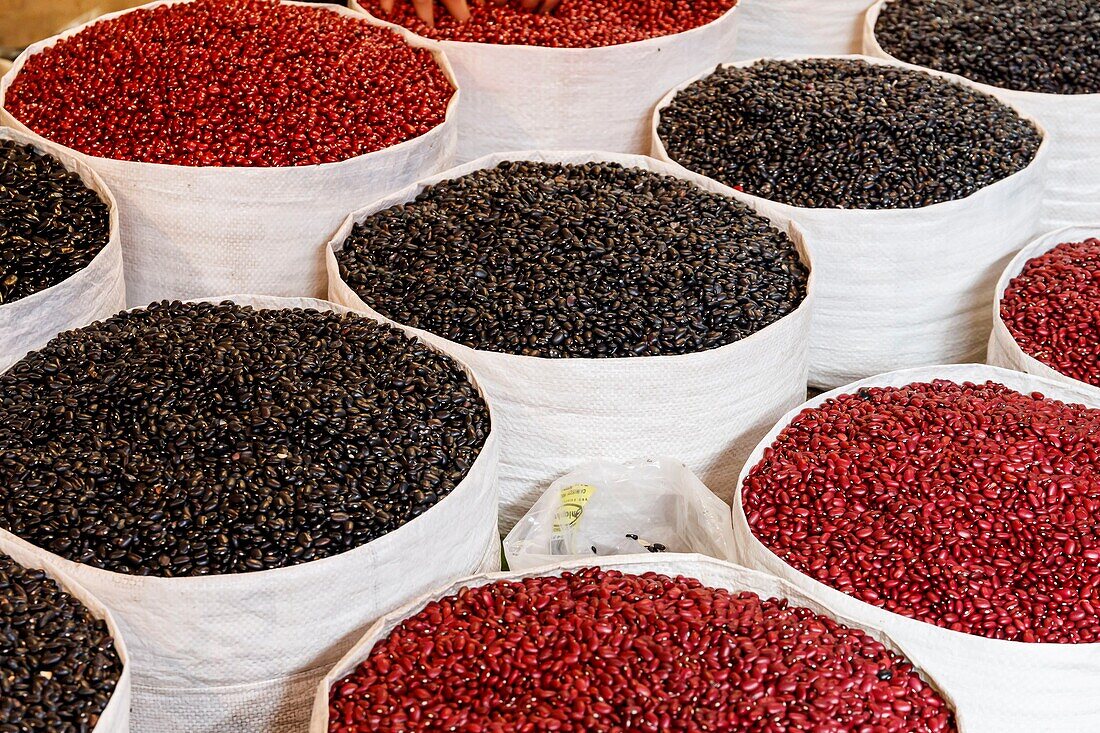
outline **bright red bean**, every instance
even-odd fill
[[[914,672],[911,665],[862,632],[783,601],[704,587],[699,581],[650,573],[640,576],[590,569],[562,576],[497,582],[433,602],[405,621],[374,647],[365,662],[330,690],[330,733],[452,732],[464,733],[660,731],[665,732],[882,731],[956,731],[953,715],[943,699]]]
[[[563,0],[550,14],[524,11],[517,0],[497,4],[490,0],[471,5],[472,18],[460,24],[437,1],[434,28],[429,28],[416,16],[412,3],[399,1],[390,15],[383,11],[379,0],[362,0],[361,4],[376,16],[404,26],[422,36],[438,39],[496,44],[586,48],[623,44],[682,32],[713,22],[735,5],[737,0],[695,0],[689,3],[678,0]]]
[[[1100,387],[1100,239],[1092,238],[1083,242],[1062,244],[1028,262],[1021,273],[1011,280],[1000,305],[1001,316],[1012,336],[1023,351],[1064,375]]]
[[[803,411],[779,435],[744,482],[742,501],[753,535],[794,568],[837,590],[895,613],[969,634],[1027,642],[1077,643],[1100,641],[1100,424],[1100,411],[1044,398],[1040,393],[1021,394],[994,382],[978,385],[939,380],[896,388],[865,388]]]
[[[97,24],[29,58],[7,93],[6,106],[13,116],[42,136],[90,155],[116,159],[193,166],[294,166],[333,162],[378,150],[424,134],[442,123],[453,89],[429,51],[408,47],[396,34],[326,8],[282,4],[274,0],[197,0],[187,3],[136,10]]]

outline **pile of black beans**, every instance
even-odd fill
[[[22,567],[7,555],[0,554],[0,730],[4,733],[90,733],[96,726],[114,691],[122,670],[122,664],[114,649],[114,642],[105,622],[96,618],[76,599],[64,591],[44,571]]]
[[[371,307],[391,319],[479,350],[544,357],[623,357],[685,354],[723,346],[759,331],[796,309],[806,295],[807,272],[791,239],[741,203],[673,177],[608,163],[560,164],[511,161],[428,187],[412,202],[377,212],[355,227],[338,256],[342,278]]]
[[[393,328],[362,317],[302,309],[262,310],[231,304],[163,302],[62,334],[0,376],[0,527],[65,558],[116,572],[167,577],[236,573],[289,566],[345,552],[388,533],[433,507],[465,477],[490,433],[488,407],[457,363]]]
[[[1100,2],[1093,0],[895,0],[884,5],[875,26],[876,39],[886,52],[903,61],[964,76],[975,81],[1011,90],[1067,95],[1100,93]]]
[[[109,206],[75,174],[68,171],[61,162],[30,147],[13,141],[0,139],[0,305],[18,300],[60,283],[85,268],[110,240]]]
[[[926,73],[849,59],[817,59],[791,61],[761,61],[746,67],[725,67],[682,90],[662,113],[658,133],[670,157],[687,168],[754,195],[799,207],[855,209],[910,209],[963,198],[1028,166],[1042,143],[1037,127],[992,97]]]

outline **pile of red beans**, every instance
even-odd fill
[[[680,33],[709,23],[719,18],[736,4],[736,0],[695,0],[688,2],[673,0],[563,0],[551,13],[533,13],[523,10],[518,0],[496,3],[490,0],[470,4],[472,17],[460,24],[441,7],[436,7],[434,27],[426,26],[416,15],[411,2],[397,2],[390,14],[383,11],[379,0],[363,0],[361,4],[377,17],[402,25],[422,36],[437,39],[507,45],[524,45],[569,48],[586,48],[616,45]]]
[[[843,593],[895,613],[968,634],[1025,642],[1080,643],[1100,640],[1100,411],[1014,391],[997,383],[973,384],[940,380],[901,387],[864,388],[803,411],[778,436],[744,482],[742,502],[754,537],[795,569]]]
[[[374,647],[364,663],[331,689],[329,730],[333,733],[416,731],[475,733],[641,731],[796,731],[882,733],[956,730],[953,715],[943,698],[917,675],[910,664],[861,631],[783,601],[705,587],[696,580],[588,569],[572,574],[510,582],[500,581],[435,601],[397,627]]]
[[[1100,239],[1091,238],[1082,242],[1062,244],[1028,262],[1020,274],[1011,281],[1000,304],[1000,315],[1017,344],[1024,352],[1062,374],[1092,385],[1100,386]]]
[[[199,0],[138,10],[96,24],[30,57],[7,92],[7,111],[38,134],[86,154],[112,159],[191,166],[295,166],[334,162],[386,148],[430,131],[442,122],[454,89],[430,52],[407,46],[397,34],[327,8],[281,4],[274,0]]]

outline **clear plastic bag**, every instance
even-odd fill
[[[673,458],[659,457],[622,463],[602,460],[586,463],[554,482],[505,538],[504,547],[509,569],[522,570],[570,559],[655,552],[698,553],[729,561],[735,556],[730,507],[712,492],[681,462]]]

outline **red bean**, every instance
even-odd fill
[[[707,24],[717,19],[736,4],[736,0],[696,0],[689,2],[674,0],[564,0],[549,14],[524,11],[517,0],[496,4],[488,0],[470,6],[472,17],[460,24],[436,1],[435,26],[431,29],[418,19],[411,3],[398,1],[389,15],[382,10],[379,0],[362,0],[361,4],[374,15],[406,27],[421,36],[438,39],[496,44],[586,48],[622,44],[678,33]]]
[[[699,581],[650,573],[639,576],[588,568],[561,576],[497,582],[432,602],[380,640],[360,667],[330,690],[330,733],[436,731],[512,733],[518,731],[670,731],[700,733],[707,731],[956,731],[952,712],[940,696],[917,675],[910,664],[861,631],[780,600],[704,587]]]
[[[889,611],[954,630],[985,637],[1030,642],[1075,643],[1100,641],[1100,531],[1100,411],[1047,399],[1037,393],[1024,395],[992,382],[980,385],[939,380],[900,387],[865,388],[803,411],[780,434],[744,482],[742,502],[753,534],[788,564],[828,586]]]
[[[1042,255],[1030,260],[1019,275],[1011,280],[1000,305],[1001,317],[1018,345],[1026,353],[1064,375],[1100,387],[1100,239],[1092,238],[1079,243],[1062,243]]]
[[[123,160],[194,166],[294,166],[333,162],[379,150],[423,134],[442,123],[453,89],[429,51],[408,47],[395,33],[325,8],[281,4],[274,0],[196,0],[192,2],[131,11],[115,19],[100,22],[30,57],[8,91],[6,106],[13,116],[42,136],[90,155]]]

